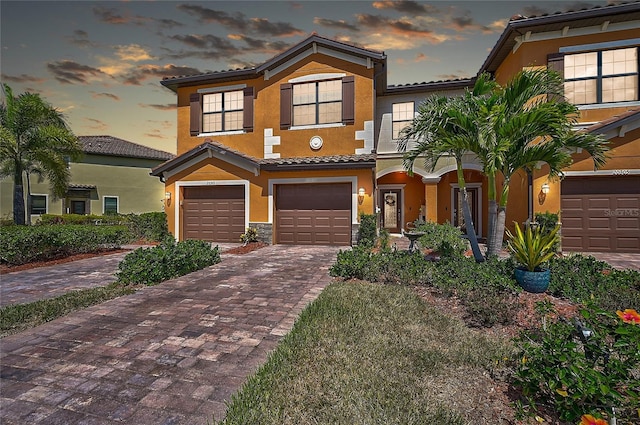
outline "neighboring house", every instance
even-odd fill
[[[70,163],[71,180],[65,198],[56,200],[50,195],[48,181],[38,182],[35,176],[31,177],[32,219],[34,223],[42,213],[55,214],[71,213],[80,214],[139,213],[163,210],[165,196],[164,185],[155,178],[149,175],[150,169],[174,157],[172,154],[109,136],[78,136],[84,155],[79,161]],[[0,181],[2,195],[2,217],[9,217],[12,212],[13,181],[9,178]]]
[[[236,241],[248,226],[257,227],[263,240],[274,243],[334,244],[347,246],[356,236],[359,213],[378,213],[380,226],[398,234],[417,218],[460,225],[460,200],[454,161],[440,161],[434,170],[425,170],[417,160],[411,177],[404,170],[396,142],[399,132],[415,115],[420,102],[433,93],[455,96],[472,86],[475,79],[386,86],[386,54],[312,35],[288,50],[257,67],[164,79],[161,84],[176,92],[178,109],[178,157],[155,168],[151,174],[162,178],[171,197],[166,205],[170,229],[178,239],[199,238],[214,241]],[[640,252],[640,103],[638,93],[640,2],[529,18],[513,17],[479,71],[492,73],[502,85],[523,68],[549,66],[565,74],[568,99],[580,106],[580,129],[605,134],[612,144],[611,158],[604,169],[593,172],[593,163],[584,153],[576,152],[574,165],[568,169],[562,182],[549,181],[544,166],[535,173],[531,188],[524,177],[512,179],[506,223],[524,222],[532,212],[561,212],[564,250]],[[473,154],[463,161],[478,236],[487,236],[487,183]]]
[[[375,182],[374,127],[374,103],[376,91],[386,88],[385,74],[386,56],[382,53],[357,47],[313,35],[258,67],[165,79],[161,83],[177,94],[178,118],[177,157],[154,169],[152,173],[165,181],[167,191],[172,194],[166,209],[170,229],[178,239],[196,238],[219,242],[237,242],[248,226],[257,227],[261,238],[271,243],[350,245],[357,233],[359,212],[373,212],[372,194]]]
[[[565,78],[565,97],[580,108],[579,126],[586,131],[604,134],[611,144],[611,158],[604,168],[594,172],[593,161],[584,153],[575,153],[573,165],[567,169],[561,182],[548,181],[545,166],[535,173],[533,182],[534,212],[560,212],[562,224],[562,246],[564,250],[583,251],[640,252],[640,104],[639,91],[640,3],[637,2],[529,18],[514,16],[479,71],[492,72],[500,83],[504,83],[519,70],[528,67],[548,66],[560,72]],[[508,219],[521,221],[527,217],[527,203],[517,201],[527,199],[526,179],[512,181]],[[544,184],[548,185],[547,194],[541,190]]]
[[[479,71],[492,73],[500,84],[504,84],[521,69],[548,65],[565,75],[566,97],[580,107],[579,129],[604,134],[611,142],[611,158],[602,170],[594,171],[592,161],[585,153],[575,153],[575,164],[568,169],[562,182],[550,181],[545,166],[536,171],[531,189],[524,173],[512,179],[507,212],[507,224],[526,221],[530,211],[561,213],[563,249],[569,251],[597,251],[640,252],[640,104],[638,94],[638,80],[640,33],[640,2],[530,18],[513,17]],[[389,87],[376,101],[377,184],[380,202],[380,224],[392,231],[399,231],[407,223],[421,216],[432,221],[461,224],[460,205],[454,161],[439,161],[434,171],[424,170],[419,160],[415,162],[413,178],[403,172],[402,157],[393,141],[400,127],[414,115],[422,99],[433,93],[456,95],[475,82],[471,79]],[[465,176],[469,192],[473,219],[479,236],[486,236],[488,213],[487,182],[477,161],[470,155],[464,162]]]

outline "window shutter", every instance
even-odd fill
[[[243,91],[243,130],[247,132],[253,132],[254,122],[254,112],[253,108],[254,92],[254,87],[246,87]]]
[[[280,129],[288,129],[292,124],[292,84],[288,83],[281,85],[281,89],[280,108]]]
[[[199,134],[201,130],[202,117],[201,98],[200,93],[190,93],[190,135],[195,136]]]
[[[345,124],[354,124],[355,120],[355,113],[354,80],[354,76],[348,76],[342,78],[342,122]]]
[[[553,53],[548,55],[547,56],[547,66],[549,70],[553,70],[557,72],[564,78],[564,53]]]

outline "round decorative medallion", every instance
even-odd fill
[[[316,150],[320,149],[322,147],[323,143],[323,139],[319,136],[313,136],[310,140],[310,145],[311,149]]]

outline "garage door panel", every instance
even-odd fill
[[[182,207],[183,233],[185,239],[197,239],[215,242],[238,242],[241,234],[245,232],[245,213],[244,186],[240,185],[226,186],[185,187],[183,194],[184,198]]]
[[[594,218],[590,218],[588,221],[588,229],[609,230],[611,226],[610,225],[610,220],[607,218],[601,218],[598,217]]]
[[[634,230],[639,228],[640,226],[640,220],[636,218],[627,218],[621,217],[616,219],[616,225],[617,229],[623,229]]]
[[[627,250],[636,250],[640,251],[640,238],[620,237],[618,239],[618,248],[624,249]]]
[[[564,210],[582,210],[583,206],[582,207],[583,199],[581,198],[571,198],[563,201]]]
[[[351,183],[338,183],[336,184],[308,184],[280,185],[276,186],[276,239],[278,243],[289,244],[350,245],[351,239]]]
[[[591,198],[587,200],[587,205],[589,209],[609,209],[611,200],[608,198]]]
[[[562,232],[562,244],[564,250],[573,251],[640,252],[640,176],[601,177],[568,178],[563,181],[561,190]]]

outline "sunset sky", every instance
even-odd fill
[[[159,84],[163,77],[232,69],[260,64],[314,32],[322,36],[385,52],[388,58],[390,84],[403,84],[474,76],[504,29],[509,18],[517,13],[528,16],[605,5],[608,1],[445,1],[425,2],[403,1],[215,1],[201,2],[171,1],[2,1],[0,5],[1,79],[17,94],[27,91],[40,93],[49,103],[63,111],[75,135],[109,135],[175,153],[176,133],[175,94]]]

